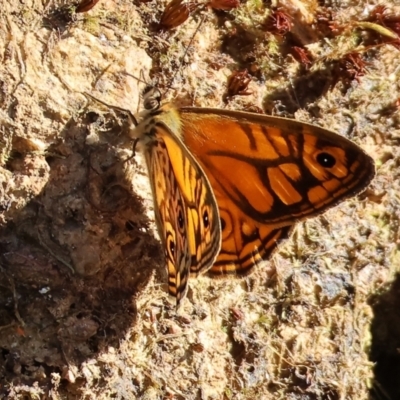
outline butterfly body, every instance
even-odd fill
[[[160,105],[160,93],[155,89],[146,89],[144,96],[145,111],[139,115],[139,123],[132,115],[134,126],[129,135],[143,143],[154,198],[155,212],[158,229],[164,246],[169,279],[169,291],[176,299],[178,305],[187,292],[188,278],[207,271],[213,276],[230,275],[242,276],[248,274],[255,265],[268,258],[280,242],[288,237],[292,228],[297,221],[318,215],[346,199],[359,193],[367,187],[375,173],[374,161],[357,144],[329,130],[294,120],[250,113],[208,108],[177,108],[171,103]]]

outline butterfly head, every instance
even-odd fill
[[[162,96],[160,90],[153,86],[149,85],[147,86],[146,86],[142,93],[143,101],[144,99],[144,109],[150,111],[158,109],[160,107],[161,101]]]

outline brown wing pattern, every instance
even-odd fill
[[[268,257],[280,241],[288,236],[292,225],[298,220],[314,216],[363,190],[373,178],[375,170],[373,160],[354,143],[335,133],[313,126],[292,120],[224,110],[185,108],[180,110],[182,123],[182,138],[190,151],[199,162],[211,183],[220,211],[222,231],[222,249],[210,273],[218,274],[233,273],[240,275],[246,274],[260,260]]]
[[[174,174],[166,152],[165,145],[162,140],[155,140],[152,144],[151,150],[146,153],[146,159],[151,179],[154,203],[156,221],[165,252],[165,256],[168,274],[168,284],[169,294],[175,297],[178,305],[187,292],[191,261],[191,255],[188,242],[187,231],[187,215],[183,197],[176,182]]]
[[[153,139],[147,142],[146,159],[151,178],[158,228],[162,238],[166,253],[167,266],[169,278],[169,293],[177,298],[177,306],[187,291],[189,274],[195,275],[209,269],[213,264],[219,251],[221,243],[220,222],[217,204],[211,188],[206,176],[199,165],[176,136],[170,132],[161,124],[156,126],[152,133]]]

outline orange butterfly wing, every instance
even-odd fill
[[[176,298],[178,307],[181,299],[185,297],[188,287],[189,274],[197,274],[209,269],[213,264],[219,251],[221,242],[219,213],[211,187],[200,166],[177,137],[162,124],[156,124],[149,132],[150,139],[146,142],[146,149],[145,154],[151,182],[155,206],[155,214],[159,233],[164,246],[168,275],[168,281],[169,293]]]
[[[373,178],[375,170],[373,160],[354,143],[333,132],[293,120],[232,111],[197,108],[181,108],[180,113],[182,124],[182,139],[202,167],[210,182],[219,207],[222,230],[222,249],[210,273],[217,275],[233,273],[240,275],[247,274],[257,262],[268,257],[280,241],[289,235],[291,226],[298,220],[317,215],[363,190]]]

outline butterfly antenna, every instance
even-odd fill
[[[148,84],[144,75],[144,71],[142,68],[140,71],[140,80],[138,81],[145,83],[147,86]]]
[[[167,88],[163,96],[164,97],[167,91],[171,89],[174,81],[177,76],[181,71],[183,66],[183,61],[188,53],[189,49],[193,42],[196,35],[199,31],[201,26],[205,20],[206,16],[205,14],[204,14],[194,33],[191,38],[187,47],[186,48],[184,53],[181,59],[182,61],[180,64],[179,68],[178,68],[173,76],[170,84]]]
[[[121,73],[132,78],[136,80],[138,84],[142,83],[146,86],[145,87],[153,86],[148,83],[144,74],[144,70],[142,69],[141,68],[139,77],[136,76],[124,71]],[[140,108],[141,100],[142,100],[142,96],[139,96],[139,99],[136,112],[139,112]],[[142,95],[142,90],[140,90],[139,91]]]
[[[149,85],[148,84],[144,75],[143,69],[141,69],[140,72],[140,77],[138,78],[137,76],[133,75],[128,72],[122,71],[121,73],[124,75],[126,75],[134,79],[140,83],[144,83],[145,85]]]
[[[117,106],[111,105],[93,96],[86,92],[81,93],[87,98],[90,100],[93,100],[105,106],[110,109],[116,110],[123,113],[128,116],[128,117],[132,123],[136,126],[138,125],[138,122],[136,118],[132,113],[131,111]]]

